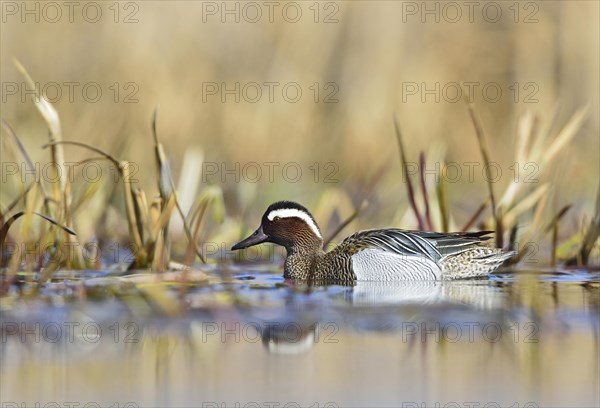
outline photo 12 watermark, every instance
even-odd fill
[[[133,81],[118,82],[120,81],[101,83],[92,81],[84,82],[77,81],[49,82],[43,83],[39,82],[35,82],[33,87],[25,82],[5,81],[1,83],[2,93],[2,103],[17,102],[23,103],[38,102],[43,98],[46,102],[53,103],[63,102],[70,103],[97,103],[104,100],[116,103],[130,104],[139,102],[140,85]]]
[[[22,263],[35,263],[39,262],[46,264],[53,262],[60,262],[67,259],[77,259],[79,254],[86,265],[98,265],[131,264],[136,260],[136,256],[141,252],[139,247],[133,242],[125,243],[111,242],[102,246],[97,242],[88,242],[84,243],[67,241],[59,243],[55,242],[50,242],[45,244],[38,242],[15,242],[9,241],[3,243],[1,250],[4,259],[17,259]],[[212,249],[213,245],[207,244],[202,247]]]
[[[313,402],[309,405],[305,405],[305,403],[292,402],[263,401],[264,402],[252,401],[242,402],[238,401],[231,403],[232,402],[203,401],[201,407],[204,408],[273,408],[301,408],[305,407],[316,408],[339,408],[339,405],[334,402],[329,402],[321,403],[317,401]]]
[[[145,327],[136,322],[132,321],[98,322],[90,318],[86,318],[74,321],[24,322],[7,319],[0,324],[0,344],[6,344],[12,341],[24,344],[39,344],[43,343],[58,344],[71,344],[88,349],[92,348],[104,341],[117,344],[134,345],[140,344],[144,341],[152,341],[160,338],[160,331],[153,327]],[[291,321],[284,322],[272,321],[249,321],[203,321],[195,324],[194,338],[196,342],[203,344],[212,342],[231,343],[263,343],[267,340],[275,340],[280,343],[292,344],[297,343],[303,343],[308,339],[313,343],[337,344],[341,341],[338,335],[340,328],[336,322],[322,322],[306,325]]]
[[[424,343],[428,342],[443,343],[452,343],[465,342],[472,343],[482,341],[489,343],[495,343],[499,342],[503,339],[514,343],[538,343],[540,330],[539,325],[534,322],[515,322],[508,324],[497,322],[437,322],[433,323],[421,322],[403,322],[401,329],[401,338],[403,343],[407,343],[418,341]]]
[[[483,163],[475,161],[455,162],[456,161],[444,162],[436,162],[423,165],[418,162],[410,161],[406,163],[406,171],[402,170],[402,182],[406,183],[411,176],[416,176],[422,174],[428,178],[432,178],[435,183],[442,181],[449,183],[474,183],[482,181],[489,183],[498,183],[508,178],[511,182],[518,183],[539,184],[540,167],[538,163],[534,162],[526,162],[524,163],[514,162],[504,165],[497,162],[491,162]]]
[[[19,182],[23,184],[45,182],[51,183],[66,182],[73,183],[77,180],[81,180],[86,183],[91,184],[102,182],[110,182],[117,183],[121,181],[129,183],[137,183],[140,181],[135,177],[139,171],[140,167],[136,162],[124,162],[121,164],[122,168],[118,169],[113,163],[106,160],[86,160],[78,161],[57,163],[53,162],[40,162],[38,161],[30,163],[23,161],[19,162],[15,161],[3,161],[0,166],[1,170],[1,176],[0,178],[2,183],[15,182]]]
[[[270,339],[277,338],[277,341],[290,344],[303,342],[309,336],[312,343],[336,344],[340,342],[338,335],[340,328],[338,324],[334,322],[319,322],[318,324],[306,326],[295,322],[260,322],[247,321],[243,322],[202,322],[200,325],[200,341],[204,343],[215,341],[223,343],[242,343],[240,342],[253,343],[264,342],[265,338]]]
[[[463,22],[472,23],[487,23],[496,24],[510,22],[517,24],[533,24],[539,22],[540,3],[532,1],[402,1],[401,19],[403,23],[418,22],[425,24],[431,24],[448,23],[453,24]]]
[[[314,1],[310,2],[300,1],[201,1],[201,18],[203,23],[217,22],[222,23],[289,23],[310,22],[318,24],[335,24],[340,22],[340,6],[338,2],[332,1]]]
[[[50,402],[46,401],[44,402],[38,401],[33,404],[24,402],[15,402],[3,401],[0,405],[1,408],[100,408],[107,407],[106,402],[101,403],[90,401],[92,402],[80,402],[76,401],[60,402]],[[134,402],[126,402],[122,403],[118,402],[113,402],[108,406],[112,408],[139,408],[140,406]]]
[[[539,98],[540,86],[536,81],[516,82],[505,84],[493,81],[484,82],[478,81],[466,81],[462,82],[454,81],[445,82],[437,81],[422,81],[418,82],[414,81],[401,82],[402,103],[447,103],[454,104],[465,100],[470,103],[478,102],[497,103],[504,101],[515,103],[521,103],[530,104],[539,103]]]
[[[140,22],[140,2],[130,1],[1,1],[0,6],[2,17],[2,23],[11,23],[15,22],[26,23],[47,23],[51,24],[62,23],[85,23],[96,24],[104,22],[111,22],[117,24],[135,24]]]
[[[290,183],[309,182],[331,184],[340,183],[338,178],[340,167],[335,161],[302,163],[293,161],[289,162],[216,162],[206,161],[202,163],[202,183],[220,183],[220,184],[245,182],[250,183]]]
[[[315,82],[308,84],[304,84],[295,81],[281,82],[276,81],[256,82],[242,82],[238,81],[232,82],[202,82],[202,90],[201,94],[203,103],[213,102],[228,103],[258,103],[262,102],[273,103],[280,103],[282,102],[294,104],[302,101],[310,101],[316,103],[338,103],[339,85],[335,82],[327,82],[323,83]]]
[[[0,343],[5,344],[11,340],[16,340],[22,343],[62,343],[97,344],[103,339],[116,343],[139,343],[141,336],[140,326],[135,322],[114,322],[110,324],[102,324],[91,319],[76,321],[50,322],[18,322],[4,319],[0,324]]]
[[[425,402],[403,402],[401,406],[403,408],[540,408],[540,406],[533,402],[529,402],[521,403],[516,401],[508,405],[493,401],[485,402],[468,401],[460,402],[451,401],[445,402]]]
[[[305,403],[291,402],[263,401],[265,402],[250,401],[248,402],[222,402],[211,401],[213,402],[204,401],[201,406],[203,408],[272,408],[301,408],[305,407],[316,408],[339,408],[338,404],[334,402],[329,402],[321,403],[316,401],[306,405]]]

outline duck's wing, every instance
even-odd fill
[[[439,254],[442,257],[449,255],[455,255],[462,252],[476,245],[479,245],[486,241],[491,239],[490,234],[494,233],[494,231],[460,232],[448,233],[444,233],[420,231],[404,231],[414,236],[418,236],[432,243],[436,248]]]
[[[368,248],[405,256],[413,256],[424,257],[434,262],[438,261],[445,256],[462,252],[472,246],[490,239],[489,235],[492,231],[487,231],[459,233],[443,233],[394,229],[376,229],[357,232],[344,240],[333,251],[342,251],[351,255]]]

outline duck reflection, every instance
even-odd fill
[[[336,333],[342,328],[347,332],[361,333],[376,332],[401,335],[405,340],[410,341],[410,336],[420,336],[422,331],[433,331],[438,338],[450,330],[462,330],[493,323],[498,327],[508,326],[516,318],[502,307],[502,292],[496,283],[488,280],[471,281],[357,282],[354,286],[340,287],[309,287],[307,296],[298,296],[298,288],[291,288],[278,317],[252,309],[242,313],[247,321],[255,322],[260,319],[262,344],[270,354],[301,354],[306,352],[316,343],[335,342]]]
[[[430,305],[446,302],[467,305],[482,310],[501,308],[503,299],[501,291],[495,281],[485,280],[475,280],[463,281],[402,281],[380,282],[357,282],[354,286],[346,288],[343,292],[344,299],[354,305],[368,306],[421,304]]]
[[[319,333],[319,324],[315,322],[310,324],[306,324],[302,325],[296,322],[288,322],[284,323],[276,322],[271,322],[264,325],[264,329],[261,331],[262,343],[267,350],[273,354],[292,355],[301,354],[309,350],[318,341]]]
[[[98,352],[103,347],[115,351],[122,345],[133,351],[138,345],[160,343],[159,339],[185,338],[187,343],[197,345],[199,349],[228,347],[237,343],[260,345],[271,354],[300,354],[308,352],[316,343],[335,343],[337,339],[349,335],[392,335],[407,343],[415,340],[460,341],[473,338],[473,331],[479,331],[478,339],[493,343],[497,335],[501,340],[532,339],[542,330],[557,332],[571,330],[575,321],[590,322],[596,333],[598,315],[596,283],[589,283],[590,291],[578,285],[556,285],[555,291],[551,290],[553,282],[527,280],[522,283],[496,279],[497,280],[358,282],[352,286],[314,286],[282,285],[280,280],[259,283],[256,288],[244,281],[236,290],[235,303],[212,304],[207,301],[215,293],[202,289],[189,292],[184,299],[189,308],[181,316],[144,319],[119,302],[110,302],[100,308],[91,306],[60,315],[55,312],[49,315],[41,307],[39,315],[30,310],[26,320],[17,311],[5,313],[0,332],[5,340],[0,346],[0,355],[13,343],[32,347],[32,351],[66,346],[72,356]],[[574,318],[572,305],[582,297],[592,305],[576,309],[578,318]]]
[[[245,280],[212,288],[197,287],[178,297],[185,306],[178,315],[159,315],[146,305],[140,306],[143,299],[113,299],[96,302],[83,302],[75,307],[48,307],[48,303],[26,301],[0,311],[0,387],[6,400],[28,395],[32,403],[49,398],[49,391],[60,390],[50,396],[59,402],[67,389],[69,398],[84,400],[99,389],[109,391],[96,395],[97,405],[110,406],[116,401],[130,401],[132,391],[139,391],[137,406],[194,406],[211,395],[228,395],[245,386],[240,395],[254,392],[274,399],[273,390],[290,390],[290,384],[307,384],[300,392],[322,387],[324,397],[341,384],[338,378],[344,378],[344,392],[356,396],[366,380],[375,389],[385,382],[390,387],[406,386],[397,393],[404,398],[412,392],[420,395],[450,388],[482,391],[472,400],[488,398],[489,391],[505,381],[511,381],[498,391],[497,406],[515,405],[499,394],[514,398],[514,390],[524,389],[520,401],[532,401],[540,395],[554,396],[568,388],[575,395],[591,395],[598,387],[598,282],[562,282],[540,279],[539,274],[515,279],[494,279],[487,281],[412,282],[361,282],[349,287],[332,285],[309,288],[284,284],[280,278],[271,276],[259,283]],[[597,401],[586,401],[576,406],[598,406]],[[414,387],[416,379],[424,386]],[[300,405],[314,405],[309,400]],[[541,401],[538,406],[552,406]]]

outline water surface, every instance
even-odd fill
[[[12,295],[2,300],[2,332],[0,374],[0,393],[3,404],[78,406],[101,406],[256,407],[283,406],[344,407],[348,406],[461,407],[475,406],[546,407],[591,407],[600,405],[599,388],[600,279],[596,272],[506,272],[484,281],[360,283],[355,286],[299,287],[284,281],[276,270],[235,270],[225,279],[216,270],[208,283],[192,285],[152,284],[116,288],[107,277],[83,276],[55,281],[34,296]]]

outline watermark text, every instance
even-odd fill
[[[73,23],[82,22],[94,24],[107,21],[119,24],[128,24],[139,23],[140,11],[140,6],[138,2],[130,1],[37,1],[2,1],[0,4],[3,23],[18,21],[22,23],[57,23],[64,22]]]

